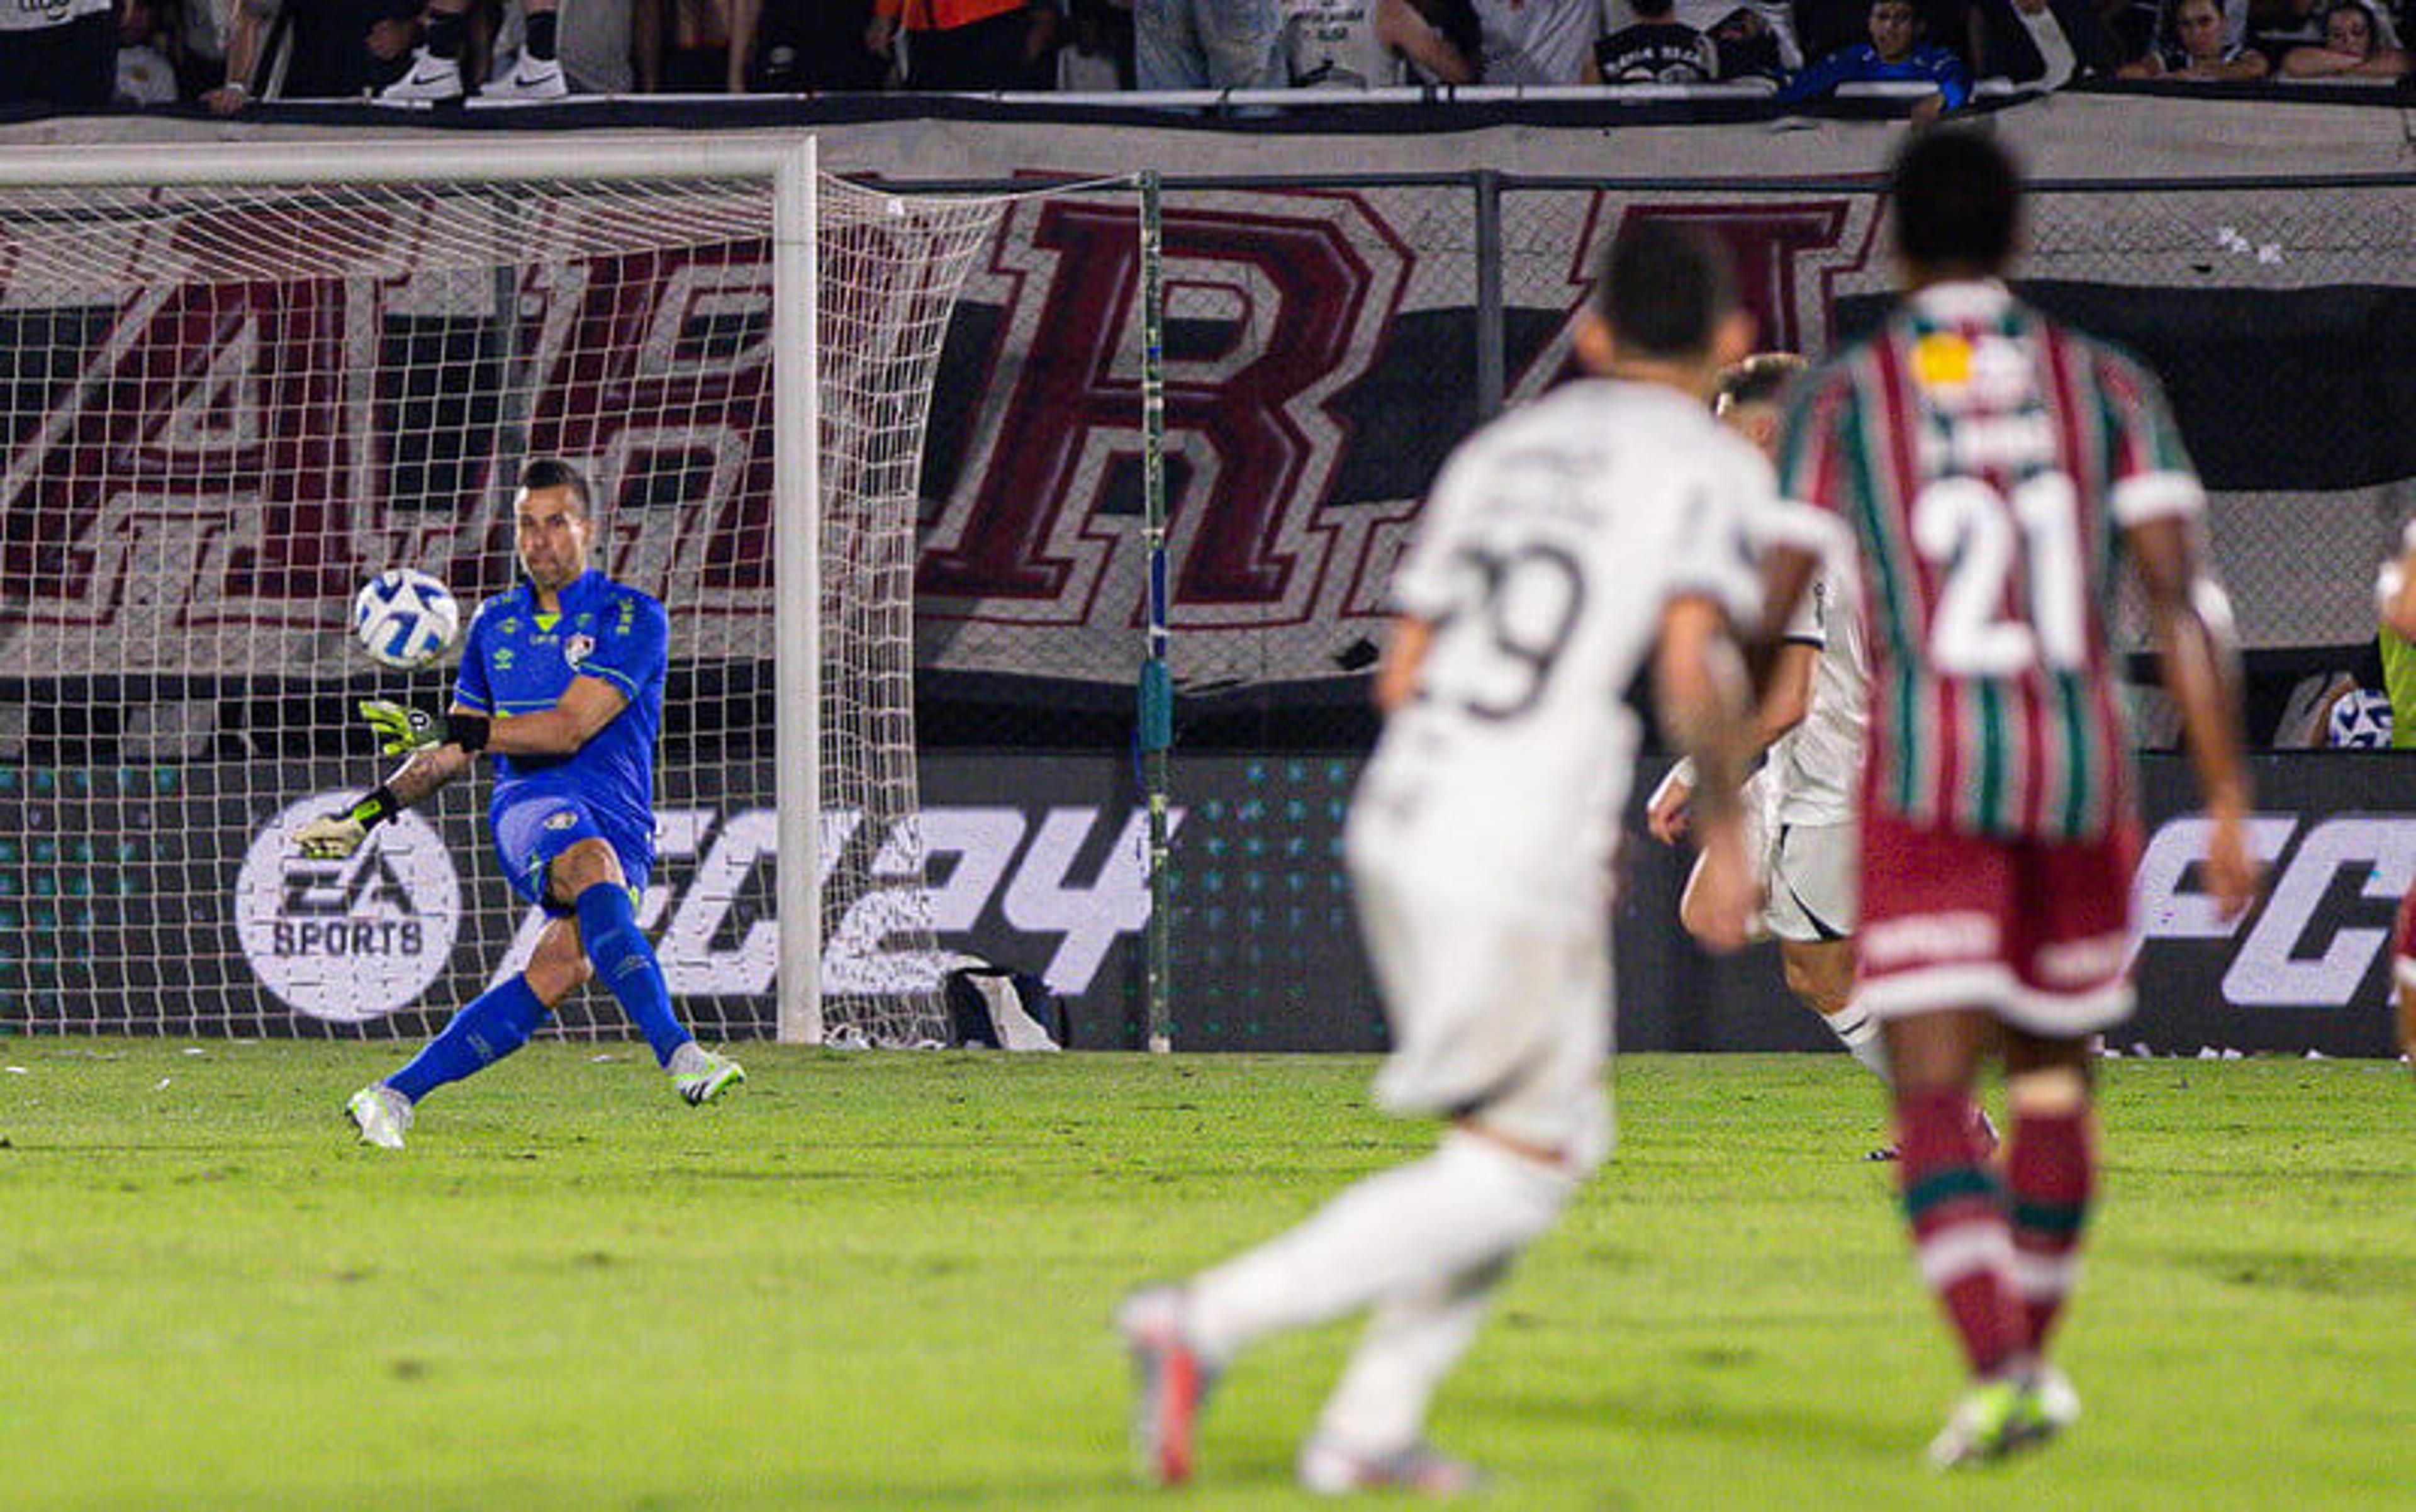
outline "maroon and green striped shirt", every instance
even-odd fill
[[[1883,326],[1799,384],[1781,447],[1782,491],[1841,515],[1859,536],[1873,668],[1870,743],[1862,792],[1866,809],[1955,831],[2011,839],[2074,839],[2102,836],[2130,809],[2129,739],[2106,639],[2125,528],[2147,519],[2202,510],[2204,498],[2155,381],[2133,359],[2049,322],[1994,282],[1935,284],[1908,298]]]

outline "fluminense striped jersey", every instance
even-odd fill
[[[2072,839],[2101,836],[2129,810],[2129,738],[2106,640],[2125,528],[2154,518],[2200,512],[2204,498],[2155,381],[2133,359],[2047,321],[1994,281],[1934,284],[1909,297],[1881,328],[1799,384],[1780,452],[1783,493],[1840,513],[1859,537],[1872,665],[1870,746],[1863,785],[1866,810],[1964,833],[2013,839]]]

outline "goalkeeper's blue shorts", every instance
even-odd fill
[[[495,852],[508,884],[519,896],[556,917],[574,914],[574,902],[558,900],[547,894],[547,871],[552,861],[572,846],[587,839],[602,839],[613,849],[633,900],[642,895],[652,868],[651,845],[631,843],[606,831],[582,804],[556,794],[535,794],[494,807],[490,815]]]

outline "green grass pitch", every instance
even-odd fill
[[[336,1111],[346,1093],[398,1060],[391,1045],[9,1039],[0,1054],[0,1507],[568,1509],[1122,1507],[1150,1504],[1125,1476],[1126,1368],[1106,1322],[1122,1289],[1215,1259],[1298,1217],[1351,1178],[1420,1150],[1431,1134],[1370,1111],[1364,1058],[855,1055],[743,1046],[752,1081],[708,1110],[680,1106],[636,1047],[544,1044],[429,1100],[404,1154],[358,1148]],[[1878,1091],[1843,1057],[1638,1057],[1617,1068],[1622,1151],[1509,1284],[1492,1323],[1437,1405],[1435,1438],[1496,1473],[1485,1506],[1578,1508],[2416,1507],[2416,1087],[2396,1065],[2281,1061],[2106,1063],[2105,1200],[2061,1355],[2089,1406],[2071,1437],[2019,1464],[1941,1480],[1917,1459],[1958,1383],[1947,1340],[1914,1277],[1885,1169],[1858,1159],[1877,1135]],[[1193,1509],[1293,1505],[1289,1456],[1351,1338],[1340,1327],[1267,1346],[1228,1375],[1205,1427],[1200,1485],[1157,1504]]]

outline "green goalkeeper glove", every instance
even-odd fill
[[[400,811],[401,805],[388,787],[381,785],[347,810],[320,817],[306,824],[295,833],[296,847],[305,857],[320,860],[340,860],[350,857],[365,841],[371,828]]]
[[[382,752],[390,755],[409,754],[445,744],[456,745],[466,752],[476,752],[484,748],[491,722],[483,716],[448,713],[441,718],[388,702],[372,700],[360,703],[358,711],[382,739]]]

